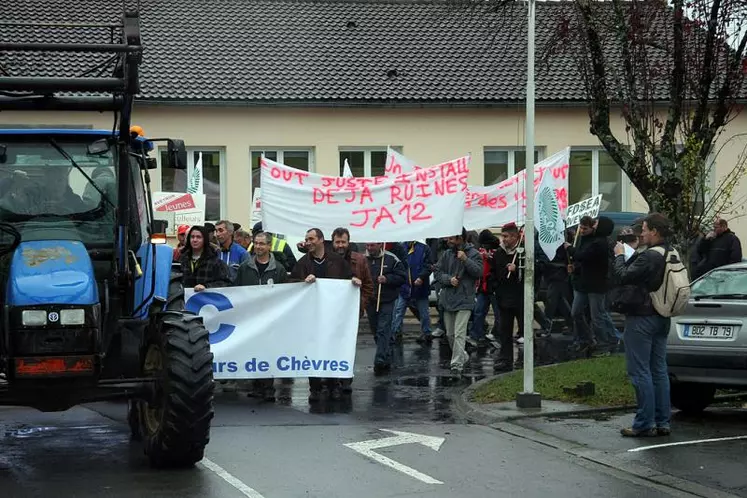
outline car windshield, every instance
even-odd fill
[[[0,145],[4,146],[5,154],[0,159],[0,221],[13,224],[22,234],[25,240],[63,237],[97,245],[114,242],[114,208],[109,202],[116,204],[116,183],[114,156],[111,150],[94,155],[88,153],[87,146],[95,140],[90,137],[58,137],[20,137],[0,136]],[[66,234],[60,235],[60,229],[67,230]],[[70,158],[81,168],[76,169]]]
[[[691,297],[722,296],[747,295],[747,269],[718,269],[713,271],[694,283],[691,288]]]

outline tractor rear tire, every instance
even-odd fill
[[[210,439],[210,426],[214,413],[213,355],[210,350],[209,334],[199,316],[172,312],[166,315],[154,334],[150,336],[145,352],[144,375],[156,377],[154,401],[140,400],[140,425],[145,451],[153,468],[175,468],[190,467],[204,458],[204,451]]]

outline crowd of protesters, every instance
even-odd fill
[[[608,217],[582,218],[577,228],[566,230],[566,240],[549,259],[537,245],[535,249],[535,301],[524,303],[524,279],[526,268],[523,231],[513,223],[502,226],[498,235],[491,231],[463,232],[446,238],[388,243],[367,243],[360,248],[351,241],[348,229],[336,228],[328,240],[319,228],[310,228],[297,248],[303,255],[298,261],[284,237],[264,231],[259,223],[250,232],[226,220],[203,226],[179,226],[173,261],[181,267],[184,284],[198,292],[211,287],[265,285],[299,282],[313,283],[320,278],[343,279],[360,288],[360,318],[365,315],[376,342],[374,375],[386,375],[392,370],[394,349],[408,308],[418,319],[421,330],[416,342],[428,347],[435,337],[446,336],[451,354],[449,365],[453,374],[463,374],[472,351],[486,346],[494,351],[496,371],[508,371],[521,366],[522,355],[517,355],[527,332],[543,338],[555,332],[572,336],[572,348],[582,355],[605,355],[617,349],[623,337],[611,318],[611,310],[625,309],[625,346],[628,374],[636,390],[639,409],[632,427],[622,430],[624,437],[669,435],[669,392],[665,355],[670,320],[657,314],[649,302],[625,308],[625,300],[637,299],[661,287],[665,262],[651,247],[662,245],[670,250],[671,227],[665,217],[654,214],[619,229],[613,240],[614,224]],[[716,219],[712,231],[695,242],[691,263],[693,279],[719,266],[742,260],[741,244],[724,219]],[[316,403],[326,395],[335,400],[351,393],[352,379],[309,378],[309,402]],[[252,395],[274,402],[273,378],[254,381]],[[526,305],[531,305],[537,330],[524,331],[523,313]],[[429,298],[433,292],[437,297],[438,323],[432,328]],[[493,309],[493,328],[488,327],[489,309]]]

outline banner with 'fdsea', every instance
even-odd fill
[[[200,314],[210,334],[211,349],[214,355],[213,371],[215,379],[232,379],[313,377],[350,378],[353,374],[359,316],[359,289],[348,280],[318,279],[314,284],[300,283],[210,289],[197,293],[191,290],[185,292],[187,310]]]

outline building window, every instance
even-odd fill
[[[341,177],[344,170],[344,163],[347,158],[352,174],[357,177],[367,177],[384,176],[387,156],[387,147],[351,147],[349,148],[341,148],[339,154],[339,173]],[[402,153],[402,146],[392,146],[392,148],[398,152]]]
[[[606,151],[600,149],[572,150],[570,158],[569,187],[569,205],[597,195],[602,194],[602,203],[599,211],[623,211],[625,203],[625,196],[622,170]]]
[[[494,185],[503,181],[526,168],[526,150],[518,147],[508,148],[489,147],[484,149],[484,185]],[[540,161],[544,155],[544,149],[539,147],[535,149],[535,163]]]
[[[252,195],[251,199],[254,199],[254,190],[261,187],[261,173],[260,164],[261,156],[264,154],[267,159],[278,162],[287,166],[309,172],[314,172],[313,161],[313,150],[306,148],[289,148],[283,149],[273,148],[261,149],[251,149],[251,189]]]
[[[161,167],[161,190],[165,192],[186,192],[187,184],[187,172],[192,170],[199,159],[200,153],[202,153],[203,179],[203,192],[206,196],[206,206],[205,219],[212,221],[221,219],[224,212],[224,197],[222,193],[221,181],[225,168],[224,164],[225,156],[223,150],[211,148],[187,148],[188,154],[187,170],[180,170]],[[165,164],[167,151],[162,147],[159,151],[161,164]]]

